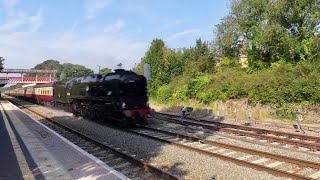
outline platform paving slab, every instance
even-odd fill
[[[91,155],[53,131],[29,116],[8,101],[0,99],[0,138],[1,136],[0,147],[1,158],[0,165],[0,179],[106,179],[110,180],[121,179],[128,179],[127,177],[110,167],[100,160]]]

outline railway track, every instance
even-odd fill
[[[232,162],[240,165],[267,172],[276,176],[281,176],[296,179],[316,179],[320,177],[320,164],[272,154],[239,147],[217,142],[205,140],[168,131],[148,127],[129,130],[122,130],[125,131],[166,143],[213,157],[219,158],[223,160]],[[142,159],[128,160],[127,157],[128,155],[125,150],[122,150],[109,144],[102,144],[93,140],[87,140],[87,136],[81,133],[80,133],[84,140],[79,140],[78,135],[71,135],[68,137],[69,132],[63,125],[57,124],[39,113],[35,112],[32,112],[48,123],[47,125],[73,142],[86,151],[92,154],[113,167],[120,172],[131,178],[139,177],[145,179],[178,179],[178,177],[169,174],[164,175],[165,171],[157,168],[153,165],[144,163]],[[132,169],[136,170],[136,174],[127,174],[133,170]],[[135,155],[129,155],[131,159]],[[139,171],[136,166],[140,166]],[[77,134],[80,132],[74,132]],[[148,172],[145,171],[147,168]],[[24,108],[29,108],[21,106]]]
[[[266,127],[275,128],[273,127],[289,130],[287,131],[292,131],[294,127],[293,128],[293,124],[289,124],[281,122],[277,122],[263,121],[254,120],[254,123],[257,124],[262,125]],[[320,126],[308,124],[303,124],[302,126],[303,130],[307,133],[307,132],[320,133]],[[244,120],[238,120],[240,123],[245,124],[246,121]]]
[[[128,132],[149,138],[186,149],[200,153],[206,155],[235,163],[239,165],[248,167],[267,172],[276,176],[280,176],[295,179],[316,179],[320,177],[320,163],[311,162],[279,155],[269,153],[261,151],[253,150],[231,145],[197,138],[180,134],[173,132],[161,129],[157,129],[150,127],[144,127],[144,128],[125,130]]]
[[[136,158],[136,154],[130,154],[124,149],[122,149],[111,144],[105,143],[100,142],[100,141],[88,136],[84,133],[75,131],[64,125],[50,119],[35,111],[30,109],[23,105],[13,101],[10,101],[20,108],[25,110],[29,114],[35,115],[40,118],[42,123],[58,133],[85,151],[91,154],[121,173],[132,179],[163,179],[178,180],[184,178],[176,176],[157,167],[152,164],[145,162],[145,160]]]
[[[191,118],[189,117],[185,117],[181,121],[180,116],[162,113],[154,113],[153,116],[158,119],[175,123],[181,123],[183,120],[183,124],[199,126],[205,128],[213,130],[218,131],[234,134],[242,136],[250,137],[258,139],[265,140],[272,143],[275,142],[282,144],[287,144],[292,145],[296,147],[301,147],[306,148],[312,151],[320,151],[320,137],[310,136],[298,134],[282,132],[278,131],[264,129],[244,126],[238,125],[229,124],[207,120]]]

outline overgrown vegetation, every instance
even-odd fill
[[[201,102],[206,103],[211,101],[233,99],[237,99],[246,97],[250,102],[254,103],[267,104],[265,103],[280,105],[287,103],[320,103],[320,83],[319,79],[320,75],[320,65],[303,62],[293,66],[294,65],[289,64],[261,70],[250,74],[243,69],[239,68],[221,68],[217,70],[214,75],[202,72],[195,72],[186,77],[181,76],[176,78],[176,80],[160,87],[156,92],[155,96],[159,101],[164,102],[178,100],[195,99]]]
[[[204,42],[198,39],[194,47],[179,49],[169,49],[161,39],[152,40],[150,47],[135,70],[141,74],[143,64],[148,63],[151,67],[151,79],[149,86],[151,98],[161,103],[180,102],[192,99],[205,104],[219,100],[246,98],[253,104],[270,104],[278,107],[278,116],[291,116],[295,113],[286,107],[290,104],[318,104],[320,100],[320,52],[320,37],[319,33],[320,17],[320,1],[316,0],[305,1],[301,0],[277,0],[273,1],[259,0],[230,0],[230,13],[216,26],[215,33],[216,39],[212,42]],[[248,62],[248,68],[242,68],[239,62],[239,55],[246,55]]]

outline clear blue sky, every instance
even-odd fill
[[[153,38],[162,38],[170,48],[188,47],[194,45],[196,38],[211,41],[214,37],[213,30],[215,25],[228,13],[229,0],[156,0],[35,0],[0,0],[0,55],[6,59],[5,68],[31,68],[47,59],[56,59],[63,63],[67,62],[81,64],[97,71],[98,66],[113,68],[120,62],[128,69],[133,67],[145,53]]]

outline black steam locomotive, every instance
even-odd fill
[[[86,76],[74,78],[65,82],[58,82],[53,84],[41,85],[43,87],[28,87],[24,89],[14,90],[6,94],[17,96],[14,92],[18,92],[18,96],[33,98],[38,98],[35,100],[42,102],[47,100],[51,102],[45,104],[52,104],[55,106],[64,106],[75,115],[79,115],[90,119],[115,123],[121,126],[126,126],[135,124],[146,125],[146,117],[149,113],[147,85],[146,78],[131,71],[127,71],[122,69],[117,69],[115,72],[107,74],[94,74]],[[47,88],[43,90],[40,88]]]

